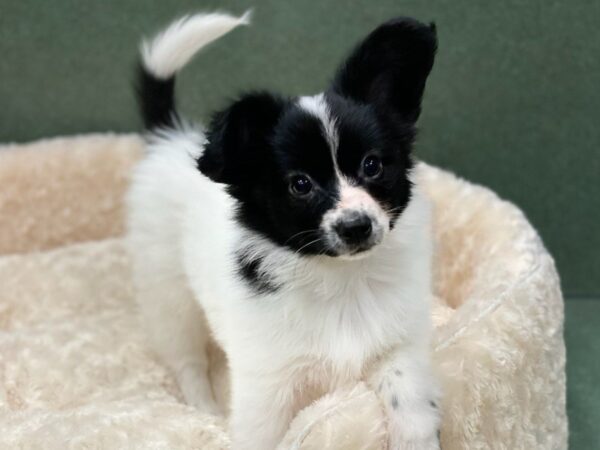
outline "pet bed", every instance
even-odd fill
[[[135,313],[128,256],[123,245],[123,196],[129,171],[143,149],[139,136],[91,135],[0,147],[0,379],[0,448],[54,449],[87,448],[228,449],[225,419],[201,414],[184,403],[172,376],[150,351]],[[534,230],[519,210],[487,189],[469,183],[439,169],[420,163],[417,173],[434,204],[435,260],[435,291],[433,357],[444,387],[442,449],[563,449],[567,447],[567,422],[565,408],[565,349],[562,335],[563,302],[554,262]],[[282,450],[385,450],[386,421],[376,397],[363,383],[328,394],[298,413],[278,449]],[[211,352],[211,377],[216,395],[223,405],[227,400],[227,370],[223,354],[215,347]]]

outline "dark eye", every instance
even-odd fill
[[[304,175],[298,175],[291,178],[290,185],[290,189],[292,193],[298,196],[304,196],[311,192],[313,186],[312,183],[308,177]]]
[[[368,155],[363,161],[363,172],[365,176],[369,178],[373,178],[379,175],[382,171],[382,162],[378,157],[373,155]]]

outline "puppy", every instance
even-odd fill
[[[400,17],[378,27],[359,44],[337,71],[330,86],[317,95],[290,98],[266,92],[248,93],[214,115],[206,131],[183,123],[174,108],[174,76],[199,49],[249,19],[220,14],[197,15],[182,19],[142,46],[139,92],[142,114],[149,133],[146,155],[135,170],[128,198],[128,230],[140,310],[158,353],[172,369],[188,402],[205,412],[219,412],[208,381],[205,347],[211,334],[227,354],[231,376],[230,431],[234,450],[275,450],[296,412],[331,389],[365,380],[379,396],[388,418],[389,449],[439,449],[438,390],[429,361],[431,243],[429,206],[412,175],[413,163],[411,152],[426,79],[432,67],[437,44],[435,27]]]

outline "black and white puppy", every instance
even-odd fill
[[[364,379],[378,393],[388,418],[390,449],[439,449],[438,390],[429,361],[431,243],[429,206],[412,175],[411,148],[425,84],[436,54],[436,28],[407,18],[397,18],[380,26],[353,50],[323,94],[292,98],[261,92],[245,95],[214,116],[206,132],[182,123],[174,109],[174,76],[200,48],[248,20],[223,14],[199,14],[179,20],[143,46],[139,92],[144,119],[151,132],[145,156],[135,171],[128,199],[130,245],[141,312],[160,356],[172,367],[187,401],[205,411],[218,412],[207,377],[206,342],[212,334],[227,354],[231,375],[230,429],[234,450],[271,450],[276,447],[297,411],[327,391]]]

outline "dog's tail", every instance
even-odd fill
[[[176,73],[184,67],[199,50],[238,26],[248,24],[250,20],[250,10],[240,17],[236,17],[222,13],[198,14],[184,17],[173,23],[162,32],[150,40],[143,40],[141,47],[141,60],[138,77],[137,91],[139,104],[144,123],[147,128],[164,127],[173,127],[178,118],[175,108],[174,87]]]

